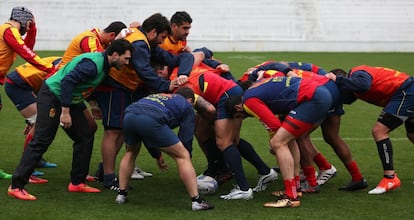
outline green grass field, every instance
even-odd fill
[[[42,185],[27,185],[28,191],[38,197],[37,201],[31,202],[21,201],[7,197],[8,180],[0,180],[0,219],[154,219],[324,219],[412,219],[414,215],[412,207],[414,191],[414,179],[412,158],[414,158],[414,146],[405,137],[405,131],[401,126],[392,133],[395,167],[402,182],[401,188],[383,195],[368,195],[367,190],[355,192],[338,191],[337,188],[349,182],[350,176],[331,148],[324,143],[318,130],[312,134],[313,141],[319,149],[338,170],[338,175],[325,185],[320,194],[307,194],[301,199],[301,208],[289,209],[267,209],[262,207],[263,203],[273,199],[270,195],[270,191],[280,189],[284,186],[280,180],[270,185],[267,191],[255,194],[255,199],[248,201],[222,201],[218,195],[226,193],[233,187],[231,182],[226,183],[214,195],[205,196],[207,200],[215,204],[215,210],[203,212],[193,212],[190,208],[190,201],[183,186],[178,177],[174,161],[170,158],[166,158],[170,168],[165,172],[159,171],[154,160],[150,157],[147,151],[143,150],[137,162],[144,169],[153,173],[154,177],[132,181],[129,196],[130,202],[124,205],[114,204],[115,193],[107,190],[97,194],[79,194],[67,192],[72,154],[71,141],[61,129],[54,142],[43,157],[58,164],[58,169],[38,169],[44,171],[49,183]],[[347,70],[354,66],[362,64],[395,68],[413,75],[414,69],[412,62],[414,53],[295,53],[291,52],[269,53],[235,53],[216,53],[214,57],[227,63],[235,76],[240,76],[247,68],[267,60],[301,61],[315,63],[328,70],[339,67]],[[358,101],[351,106],[345,106],[346,113],[342,119],[341,134],[350,146],[354,157],[358,163],[362,173],[369,183],[369,189],[374,188],[382,177],[382,168],[375,145],[371,137],[371,128],[381,110],[377,107]],[[0,114],[0,168],[12,173],[22,154],[24,121],[5,94],[2,86],[1,91],[3,103],[3,108]],[[257,151],[270,166],[277,166],[274,157],[268,153],[268,139],[266,131],[256,119],[250,118],[243,123],[241,136],[252,143]],[[100,158],[100,146],[102,135],[101,125],[95,137],[94,151],[90,167],[90,174],[94,173]],[[205,170],[206,161],[195,140],[194,143],[193,162],[198,174]],[[245,172],[250,184],[254,187],[258,177],[253,167],[244,161]],[[40,52],[41,57],[53,55],[62,55],[58,52]],[[90,185],[103,188],[98,182]],[[20,57],[15,64],[23,63]]]

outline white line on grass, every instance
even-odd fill
[[[373,138],[362,138],[346,137],[341,138],[344,140],[355,141],[373,141]],[[391,141],[408,141],[408,138],[394,138],[390,137]],[[323,140],[323,138],[319,137],[315,137],[317,138],[312,138],[312,140]]]

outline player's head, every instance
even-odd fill
[[[337,76],[347,77],[348,73],[347,75],[347,72],[342,69],[338,68],[335,69],[333,69],[329,71]]]
[[[24,7],[19,6],[13,8],[11,14],[9,21],[10,20],[16,21],[20,23],[20,27],[19,31],[21,35],[23,35],[25,34],[27,30],[27,26],[29,21],[33,21],[34,17],[31,11],[28,9]]]
[[[236,83],[244,90],[247,90],[249,88],[253,85],[253,81],[246,79],[243,80],[242,78],[241,80]]]
[[[182,87],[178,88],[175,92],[175,94],[178,94],[182,96],[186,99],[191,99],[191,103],[194,102],[195,98],[194,92],[191,88],[187,87],[183,86],[185,87]]]
[[[142,28],[146,33],[149,43],[153,48],[163,42],[166,37],[170,34],[171,34],[171,29],[170,24],[167,18],[160,13],[156,13],[145,19],[142,25]]]
[[[131,43],[128,41],[124,39],[113,40],[112,42],[106,49],[106,54],[108,55],[108,59],[110,66],[114,67],[117,69],[119,69],[125,65],[129,64],[130,59],[134,49]]]
[[[234,118],[245,118],[247,115],[244,113],[242,105],[242,96],[232,96],[228,98],[225,103],[225,108],[227,113]]]
[[[192,19],[190,15],[187,12],[183,11],[176,11],[172,16],[170,22],[172,24],[183,25],[181,24],[187,23],[191,24],[192,23]]]
[[[342,87],[341,92],[343,99],[343,103],[346,104],[351,104],[357,100],[356,96],[354,94],[351,90],[348,90],[343,88]],[[338,76],[345,77],[349,77],[349,73],[346,72],[342,69],[338,68],[328,71]]]
[[[177,40],[186,40],[186,39],[190,32],[192,20],[191,16],[186,12],[184,11],[178,11],[171,17],[170,21],[172,32],[173,37]]]
[[[104,47],[105,48],[110,44],[123,29],[127,28],[127,27],[123,22],[119,21],[115,21],[111,23],[101,32],[100,31],[99,38],[100,42]]]
[[[119,21],[115,21],[113,22],[106,27],[103,31],[107,33],[109,33],[113,32],[115,35],[115,36],[119,34],[120,33],[122,29],[127,28],[127,27],[123,22]]]
[[[154,70],[157,74],[159,76],[163,78],[168,80],[169,79],[169,75],[168,66],[165,65],[158,62],[152,61],[151,59],[151,65],[154,69]]]

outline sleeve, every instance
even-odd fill
[[[348,91],[355,92],[359,93],[366,92],[370,89],[372,82],[372,76],[368,73],[362,70],[358,70],[358,71],[353,72],[350,77],[347,77],[337,76],[336,80],[337,86],[338,84],[341,89]]]
[[[216,68],[219,64],[220,66],[221,62],[217,60],[213,59],[213,52],[207,48],[205,47],[201,47],[203,48],[198,48],[193,51],[196,52],[203,52],[205,56],[205,60],[204,58],[203,63],[213,68]]]
[[[186,52],[180,53],[177,55],[175,55],[157,46],[157,47],[152,50],[151,53],[151,59],[155,60],[159,63],[165,64],[171,69],[178,66],[178,76],[183,75],[189,76],[191,72],[194,62],[194,56],[190,53]]]
[[[85,53],[88,52],[100,52],[104,51],[104,48],[101,47],[98,39],[94,37],[86,37],[82,39],[80,43],[81,50]]]
[[[279,118],[274,115],[274,114],[267,106],[263,101],[257,98],[250,98],[246,100],[245,100],[243,104],[244,109],[248,114],[253,116],[260,120],[269,133],[272,133],[276,131],[280,128],[281,124],[281,122]]]
[[[308,71],[321,75],[326,75],[327,72],[323,69],[320,67],[316,65],[311,63],[299,62],[288,62],[289,67],[293,69],[298,69]]]
[[[4,33],[4,40],[9,47],[25,60],[40,70],[50,73],[54,71],[53,65],[42,60],[41,59],[28,45],[26,45],[17,29],[15,28],[8,28]]]
[[[284,64],[277,62],[269,62],[265,64],[260,66],[254,71],[252,72],[256,72],[256,75],[258,71],[265,70],[276,70],[282,72],[286,75],[289,71],[291,71],[293,70]]]
[[[178,132],[178,136],[181,141],[184,145],[187,150],[188,150],[191,156],[192,152],[192,145],[195,127],[195,114],[192,105],[188,104],[187,106],[186,104],[186,110],[183,114],[184,116],[180,123],[180,127]]]
[[[183,53],[181,53],[174,57],[173,62],[174,63],[178,66],[178,76],[183,75],[189,76],[192,70],[192,68],[194,64],[194,57],[191,53],[185,52]]]
[[[256,81],[259,76],[258,74],[260,71],[275,70],[281,72],[286,75],[289,71],[291,71],[293,70],[284,64],[277,62],[269,61],[256,66],[256,69],[251,72],[251,74],[249,74],[248,80],[252,81]]]
[[[97,75],[97,69],[96,65],[92,60],[85,58],[79,62],[72,71],[69,72],[61,81],[61,105],[65,107],[67,107],[71,105],[72,101],[72,95],[73,91],[77,84],[88,81],[96,77]]]
[[[219,65],[222,64],[220,61],[210,58],[205,58],[203,61],[203,63],[213,68],[215,68]]]
[[[33,50],[35,44],[37,32],[36,26],[34,24],[27,33],[25,38],[24,41],[27,46],[32,50]]]
[[[132,56],[131,63],[141,80],[143,80],[144,84],[156,92],[168,92],[170,85],[170,81],[162,78],[157,74],[153,68],[150,63],[151,55],[148,47],[145,41],[138,41],[133,43],[134,48],[134,52]]]

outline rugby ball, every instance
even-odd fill
[[[198,190],[200,194],[210,194],[214,193],[218,189],[218,185],[217,181],[213,178],[209,176],[204,175],[200,175],[198,176],[197,177],[197,184]]]

